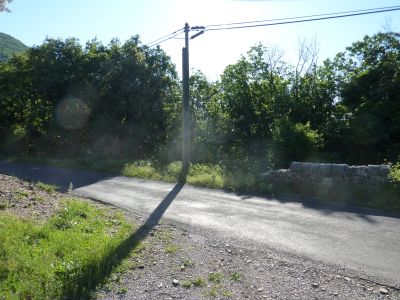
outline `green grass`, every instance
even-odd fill
[[[0,198],[0,210],[4,210],[8,208],[9,206],[8,202],[5,200]]]
[[[243,276],[240,272],[234,271],[230,273],[229,276],[229,280],[237,282],[242,280]]]
[[[149,179],[161,180],[171,182],[177,182],[181,171],[181,162],[173,162],[166,165],[162,165],[148,161],[137,161],[137,162],[125,164],[122,173],[124,176],[139,177]],[[217,165],[205,164],[191,164],[188,176],[186,182],[194,185],[215,188],[224,188],[224,177],[227,175],[223,168]]]
[[[179,248],[177,245],[173,244],[168,244],[165,249],[165,252],[169,254],[171,254],[176,252],[180,249]]]
[[[26,191],[19,190],[14,192],[14,197],[17,199],[21,200],[29,196],[29,193]]]
[[[32,198],[32,201],[39,202],[41,203],[45,201],[45,198],[42,196],[38,195],[34,195]]]
[[[228,290],[224,289],[223,285],[222,285],[219,283],[214,282],[209,288],[208,290],[204,292],[204,296],[208,298],[211,297],[211,298],[215,298],[219,296],[219,298],[232,298],[232,292],[231,292]]]
[[[180,283],[181,286],[188,289],[189,288],[193,286],[196,287],[202,287],[206,286],[206,281],[201,277],[196,277],[196,278],[188,280],[185,280]]]
[[[223,278],[223,274],[220,272],[213,272],[209,274],[208,279],[210,282],[217,283],[221,283],[221,282]]]
[[[19,218],[9,213],[0,212],[0,295],[6,299],[28,299],[83,298],[88,297],[94,285],[102,281],[115,263],[115,249],[128,237],[132,230],[132,226],[125,221],[121,213],[112,213],[106,210],[97,208],[90,204],[73,199],[69,199],[64,202],[61,210],[49,220],[42,222]]]
[[[192,281],[190,280],[185,280],[181,282],[180,285],[185,288],[190,289],[188,288],[192,287]]]
[[[51,194],[57,191],[59,188],[58,186],[44,183],[39,181],[39,182],[36,183],[36,186],[42,190],[46,192]]]
[[[198,277],[194,279],[193,278],[192,282],[195,287],[202,287],[206,286],[206,283],[204,279],[200,277]]]
[[[189,259],[184,259],[181,264],[182,265],[185,267],[193,267],[195,264],[193,260]]]

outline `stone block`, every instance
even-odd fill
[[[380,176],[384,177],[388,177],[388,176],[390,172],[390,167],[387,165],[381,165],[380,172]]]
[[[345,170],[345,171],[346,176],[353,177],[351,176],[355,176],[357,168],[356,166],[350,166],[346,165]]]
[[[318,174],[319,167],[319,163],[302,163],[300,170],[300,173],[303,175],[313,175]]]
[[[322,163],[320,164],[319,165],[319,172],[318,172],[321,177],[331,177],[332,175],[332,164]]]
[[[331,173],[332,171],[332,176],[346,176],[345,169],[347,165],[345,164],[332,164],[331,167],[332,165]]]
[[[301,167],[301,164],[303,163],[299,162],[295,162],[295,161],[291,163],[289,169],[292,172],[299,172]]]
[[[368,171],[368,176],[379,176],[380,174],[381,165],[368,165],[367,169]]]
[[[358,166],[356,167],[355,176],[366,177],[368,176],[368,167],[366,166]]]

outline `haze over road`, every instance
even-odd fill
[[[311,207],[306,207],[300,203],[284,203],[277,200],[251,196],[245,196],[227,192],[166,183],[93,172],[62,169],[58,168],[0,162],[0,173],[37,180],[67,187],[71,181],[74,187],[72,192],[77,195],[89,197],[139,213],[146,218],[151,217],[157,221],[160,217],[191,226],[215,231],[227,237],[233,237],[258,243],[260,247],[270,247],[306,256],[327,263],[338,264],[359,272],[384,284],[400,287],[400,218],[367,214],[363,211],[355,212],[348,212]]]

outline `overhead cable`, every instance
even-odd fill
[[[184,28],[181,28],[169,34],[163,36],[144,45],[145,46],[153,47],[154,46],[175,36],[183,32]],[[158,41],[163,40],[160,42]],[[160,43],[157,43],[158,42]],[[152,45],[153,44],[155,45]]]
[[[300,19],[309,18],[320,17],[336,15],[345,14],[366,12],[387,9],[396,9],[400,8],[400,6],[390,6],[388,7],[384,7],[365,9],[346,11],[337,12],[331,13],[317,14],[301,16],[296,17],[292,17],[278,18],[261,20],[253,21],[235,22],[231,23],[213,24],[205,26],[206,28],[236,25],[248,24],[257,23],[273,22]]]
[[[340,14],[329,16],[314,18],[287,21],[267,23],[247,25],[235,26],[229,26],[213,28],[208,28],[206,25],[206,31],[215,31],[222,30],[239,29],[248,28],[261,27],[279,25],[299,23],[315,21],[340,18],[355,16],[365,15],[379,13],[392,11],[396,11],[400,10],[400,6],[395,7],[387,8],[383,9],[366,11],[364,12],[352,13]],[[252,23],[260,22],[262,21],[252,21],[248,23]],[[293,18],[293,19],[298,19],[302,17]],[[242,24],[246,24],[243,21]]]

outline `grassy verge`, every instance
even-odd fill
[[[121,213],[97,208],[90,204],[69,198],[63,202],[62,210],[46,221],[41,222],[20,218],[7,212],[0,212],[0,298],[9,299],[27,299],[84,298],[89,296],[94,286],[103,281],[113,267],[114,250],[132,233],[132,225],[128,224]]]
[[[161,180],[171,182],[177,182],[181,171],[181,162],[174,162],[164,165],[148,161],[137,161],[132,163],[126,163],[121,173],[125,176],[137,177],[150,179]],[[213,188],[224,188],[225,186],[226,178],[228,174],[226,170],[217,165],[205,164],[191,164],[191,165],[187,179],[187,183],[194,185]]]
[[[357,189],[350,186],[341,187],[334,189],[330,192],[325,191],[318,193],[319,187],[308,183],[304,187],[284,186],[279,185],[273,186],[260,178],[259,171],[255,170],[243,170],[239,167],[229,169],[234,169],[234,171],[229,171],[224,166],[208,164],[191,164],[187,179],[187,183],[198,186],[244,192],[280,195],[287,194],[294,196],[310,197],[321,203],[336,204],[340,197],[341,204],[349,204],[368,208],[381,209],[397,212],[400,212],[400,162],[391,167],[390,181],[384,189],[380,190],[375,194],[371,194],[363,189]],[[54,166],[110,172],[126,176],[165,181],[170,182],[177,182],[181,171],[181,162],[174,162],[167,164],[162,164],[156,161],[142,160],[133,162],[125,160],[105,160],[101,161],[86,159],[65,159],[61,160],[53,159],[45,159],[19,158],[12,161],[48,164]]]

